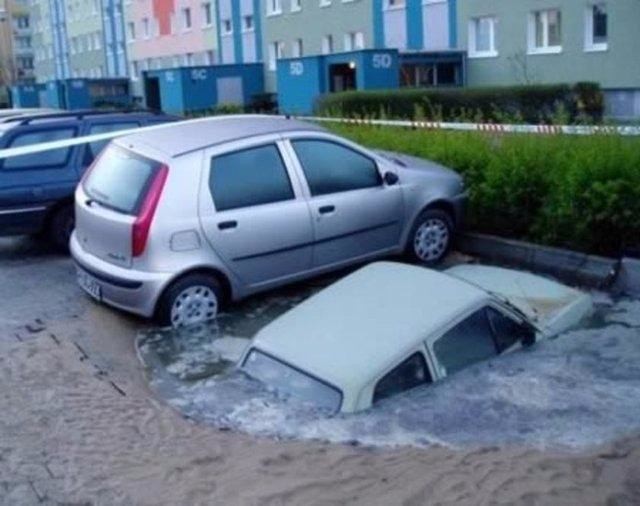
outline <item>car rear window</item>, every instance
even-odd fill
[[[160,166],[160,163],[114,145],[110,145],[104,151],[91,170],[84,182],[83,187],[88,196],[93,200],[104,206],[126,214],[136,214],[140,206],[152,177]]]
[[[306,373],[256,349],[252,349],[243,364],[243,369],[247,374],[279,392],[290,395],[311,403],[320,408],[335,412],[339,411],[342,400],[342,394],[338,389]]]

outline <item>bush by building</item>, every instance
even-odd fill
[[[640,139],[605,134],[586,137],[561,135],[553,136],[510,134],[495,135],[483,133],[414,130],[397,128],[344,125],[331,125],[335,131],[369,147],[402,152],[437,161],[458,171],[464,176],[470,195],[467,224],[471,230],[512,238],[521,239],[593,253],[613,256],[640,249]]]
[[[602,120],[604,109],[604,99],[598,83],[579,83],[574,85],[563,84],[551,85],[535,85],[485,88],[449,88],[445,89],[403,88],[395,90],[349,91],[321,96],[316,103],[316,113],[325,116],[409,119],[440,121],[471,121],[475,122],[548,124],[569,123],[596,123]]]

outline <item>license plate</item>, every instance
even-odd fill
[[[101,291],[101,287],[97,280],[83,271],[79,270],[78,269],[77,276],[78,283],[81,288],[97,301],[100,301],[102,296]]]

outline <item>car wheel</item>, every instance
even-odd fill
[[[74,214],[74,210],[72,205],[65,205],[55,211],[50,220],[47,232],[49,241],[59,251],[64,252],[68,252],[69,248],[69,241],[75,225]]]
[[[442,260],[449,250],[454,234],[454,229],[453,222],[450,216],[447,212],[437,209],[428,209],[420,213],[412,228],[407,245],[406,252],[408,257],[412,260],[428,265],[432,265],[437,263]]]
[[[203,274],[190,274],[176,281],[166,290],[161,299],[156,314],[156,318],[159,323],[164,326],[183,327],[197,324],[212,320],[217,316],[222,301],[223,290],[218,280],[211,276]]]

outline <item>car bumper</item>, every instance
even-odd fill
[[[125,311],[146,317],[153,317],[157,300],[172,277],[170,273],[143,272],[115,266],[96,257],[84,251],[79,244],[74,233],[71,238],[70,245],[71,254],[75,262],[79,278],[86,282],[78,284],[96,300]],[[90,290],[87,287],[87,278],[94,289]]]

